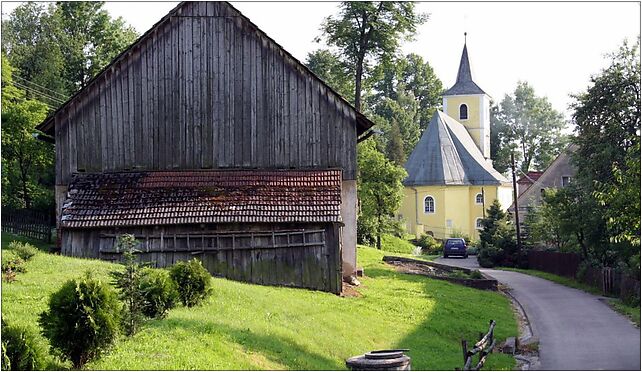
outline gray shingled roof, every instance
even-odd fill
[[[456,82],[454,86],[447,90],[444,94],[445,96],[452,95],[479,94],[486,94],[473,80],[466,46],[465,44],[462,54],[458,73]]]
[[[498,185],[510,182],[506,178],[496,171],[484,157],[464,126],[440,111],[436,111],[427,128],[404,166],[409,175],[404,181],[404,185],[408,186],[429,185]]]

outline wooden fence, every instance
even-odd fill
[[[473,370],[477,371],[482,368],[486,360],[487,356],[491,353],[495,346],[496,341],[494,337],[494,329],[496,325],[496,321],[490,320],[489,329],[485,335],[480,333],[480,337],[479,341],[475,343],[473,348],[469,350],[467,341],[462,339],[462,346],[464,362],[463,370],[466,371]],[[473,367],[473,356],[477,355],[479,353],[479,359],[477,364]]]
[[[624,300],[628,300],[640,297],[640,281],[614,268],[608,267],[589,267],[579,275],[578,271],[581,260],[580,256],[574,253],[567,253],[540,251],[530,251],[528,255],[528,262],[529,268],[575,279],[583,283],[598,289],[605,295],[610,295],[619,297]]]
[[[51,230],[56,226],[52,222],[52,218],[48,213],[44,212],[29,210],[15,210],[4,208],[2,210],[1,227],[2,231],[11,233],[46,242],[51,244]]]

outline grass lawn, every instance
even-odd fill
[[[602,292],[597,288],[591,286],[580,282],[574,279],[536,270],[501,267],[500,270],[514,271],[542,278],[569,287],[579,289],[598,296],[603,296]],[[608,303],[612,308],[626,316],[637,325],[638,329],[640,326],[641,309],[640,305],[636,306],[631,306],[624,303],[619,299],[615,298],[609,298]]]
[[[361,246],[358,252],[359,265],[365,268],[366,277],[361,278],[360,297],[341,297],[322,292],[247,284],[213,277],[214,294],[204,305],[189,309],[181,307],[172,310],[166,319],[149,321],[134,338],[123,338],[103,357],[87,365],[87,369],[111,370],[116,369],[146,370],[155,369],[271,369],[330,370],[345,369],[344,359],[375,349],[409,348],[413,370],[451,370],[462,367],[461,337],[473,342],[480,332],[486,332],[489,319],[497,320],[496,335],[499,341],[517,334],[517,325],[508,299],[497,293],[478,290],[424,277],[399,273],[381,261],[384,252]],[[2,284],[2,315],[10,323],[20,323],[37,329],[37,316],[45,307],[49,294],[58,289],[65,280],[77,277],[88,270],[104,280],[109,280],[108,273],[119,265],[94,260],[80,259],[40,253],[25,265],[28,272],[18,274],[16,282]],[[509,355],[495,354],[489,357],[485,370],[511,370],[515,360]],[[70,367],[51,357],[50,368],[58,369]],[[2,249],[11,241],[11,237],[3,234]]]

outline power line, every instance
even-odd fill
[[[24,89],[26,89],[34,92],[42,96],[51,100],[52,101],[57,104],[62,104],[65,102],[57,98],[53,97],[52,97],[41,91],[32,87],[27,86],[17,82],[14,82],[15,85]]]
[[[43,89],[59,96],[60,96],[61,99],[65,100],[69,97],[67,97],[63,94],[50,89],[36,83],[32,81],[26,79],[18,75],[14,75],[14,78],[17,78],[25,82],[33,85]]]

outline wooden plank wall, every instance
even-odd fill
[[[275,227],[271,225],[248,224],[235,226],[219,225],[209,225],[195,231],[193,226],[169,226],[110,229],[63,229],[62,234],[62,254],[71,256],[97,258],[114,261],[120,260],[122,255],[115,247],[116,236],[126,233],[134,234],[139,243],[139,260],[153,263],[157,267],[165,267],[180,261],[198,257],[212,274],[236,280],[266,285],[278,285],[313,289],[336,293],[341,293],[341,259],[339,226],[335,224],[317,225],[287,225]]]
[[[56,117],[57,185],[67,185],[73,172],[89,172],[135,170],[246,168],[342,168],[344,179],[356,179],[356,118],[353,110],[285,53],[279,46],[248,22],[225,2],[188,2],[139,44],[132,49],[126,57],[112,66]]]

